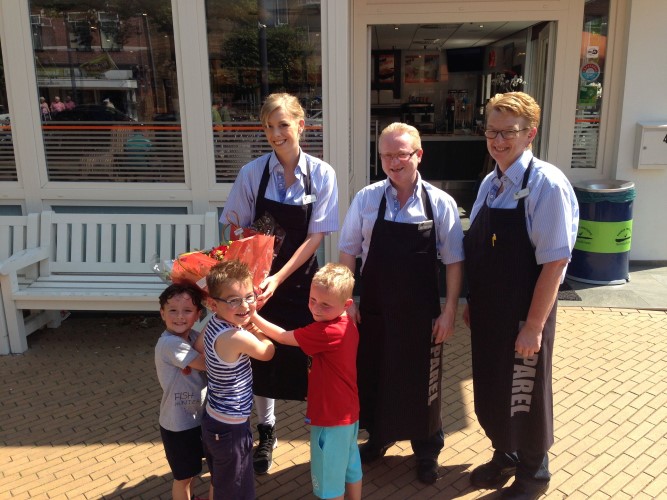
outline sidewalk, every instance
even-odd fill
[[[158,316],[88,315],[74,314],[58,329],[37,332],[29,337],[30,349],[23,355],[0,357],[2,404],[0,408],[0,498],[32,499],[169,498],[171,479],[156,426],[160,395],[153,362],[153,345],[162,330]],[[555,443],[550,455],[554,474],[547,499],[667,498],[667,311],[583,307],[581,302],[560,303],[554,364]],[[490,445],[476,422],[473,405],[468,331],[459,319],[456,335],[445,350],[443,412],[447,443],[440,457],[440,478],[434,486],[425,486],[416,481],[409,443],[402,441],[389,450],[387,457],[364,469],[364,499],[444,498],[497,498],[496,492],[471,490],[468,480],[468,472],[491,457]],[[277,402],[279,445],[274,454],[274,467],[268,475],[257,478],[258,498],[312,498],[308,460],[308,431],[303,422],[304,403]],[[206,495],[206,483],[195,488],[198,495]]]

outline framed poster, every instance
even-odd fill
[[[423,60],[421,55],[405,55],[405,70],[404,75],[405,83],[419,83],[422,81],[423,67]]]
[[[372,51],[372,58],[371,81],[371,86],[373,90],[392,90],[396,99],[400,98],[400,87],[401,83],[400,78],[401,71],[400,58],[400,51]]]
[[[425,54],[424,59],[423,82],[428,83],[434,83],[438,81],[438,74],[439,70],[440,60],[439,54]]]
[[[434,83],[438,81],[439,61],[440,61],[439,54],[414,54],[405,56],[405,60],[404,79],[405,83]]]

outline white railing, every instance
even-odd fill
[[[590,168],[592,169],[596,167],[600,127],[600,123],[599,116],[594,113],[587,113],[578,113],[575,119],[574,137],[573,144],[571,168]]]
[[[129,124],[125,122],[78,122],[71,124],[54,122],[42,125],[49,181],[75,182],[84,181],[117,182],[184,182],[184,169],[181,128],[179,123],[155,123]]]
[[[52,122],[42,125],[49,180],[63,182],[138,182],[185,183],[181,125],[177,122],[162,122],[135,124],[124,122],[87,122],[65,123]],[[213,127],[216,183],[234,182],[240,168],[254,158],[271,151],[262,127],[258,122],[227,122]],[[323,156],[323,137],[321,120],[308,120],[300,143],[304,151],[319,158]],[[8,180],[2,178],[2,145],[0,142],[0,180]],[[7,175],[16,175],[16,169],[12,166]],[[9,151],[13,154],[10,141]]]
[[[263,128],[259,122],[229,122],[214,126],[214,139],[216,182],[221,183],[234,181],[241,167],[253,159],[271,151],[270,145],[266,139]],[[319,158],[323,157],[323,135],[321,120],[308,120],[301,138],[300,144],[304,151]]]
[[[18,181],[17,172],[13,147],[11,125],[2,125],[0,122],[0,182],[5,181],[5,182]]]

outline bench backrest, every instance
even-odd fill
[[[35,213],[25,216],[0,216],[0,260],[3,260],[20,251],[38,246],[39,242],[39,214]]]
[[[152,263],[174,258],[184,252],[210,248],[217,244],[219,239],[216,213],[178,215],[166,214],[86,214],[56,213],[49,211],[42,213],[41,226],[41,245],[50,245],[52,258],[40,264],[40,275],[45,276],[55,273],[100,274],[152,274]]]

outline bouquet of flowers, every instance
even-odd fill
[[[269,274],[273,257],[274,236],[269,236],[261,234],[257,234],[252,236],[234,241],[225,243],[208,250],[194,251],[181,254],[175,259],[166,261],[160,264],[154,264],[153,269],[168,282],[195,284],[204,291],[206,287],[206,276],[212,267],[222,261],[238,259],[248,265],[253,275],[253,284],[256,288]]]
[[[275,237],[274,241],[273,252],[274,257],[277,256],[286,234],[284,229],[277,223],[272,215],[266,212],[255,220],[249,227],[243,227],[239,224],[237,212],[231,211],[226,218],[230,229],[229,234],[230,240],[233,241],[253,236],[258,234],[271,236]]]

